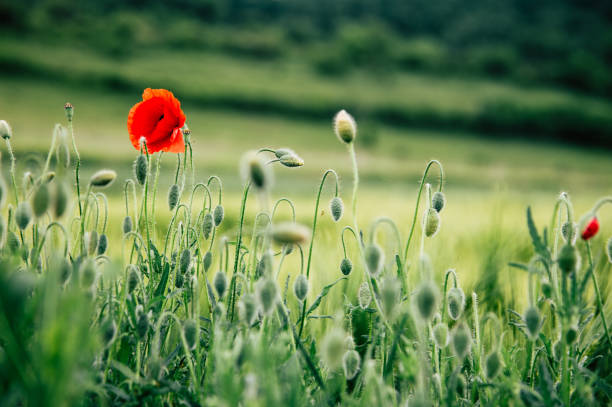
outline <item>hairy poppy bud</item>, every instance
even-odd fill
[[[341,110],[335,115],[334,120],[334,131],[339,140],[344,143],[349,144],[354,141],[357,133],[357,129],[355,120],[349,113],[344,110]]]
[[[128,293],[132,293],[137,287],[140,281],[140,274],[136,266],[130,264],[127,279],[127,287]]]
[[[303,302],[307,295],[309,288],[309,284],[307,279],[305,275],[299,274],[296,278],[293,286],[294,294],[299,301]]]
[[[80,266],[79,273],[80,282],[82,287],[87,288],[92,287],[95,282],[97,273],[95,263],[91,258],[83,260]]]
[[[568,344],[572,344],[577,340],[579,331],[577,326],[575,324],[571,324],[573,325],[569,326],[565,334],[565,339]]]
[[[347,380],[352,380],[357,374],[359,372],[361,359],[359,353],[354,350],[348,350],[344,355],[342,360],[342,364],[344,373]]]
[[[213,213],[213,218],[215,226],[219,226],[223,220],[224,218],[224,209],[222,205],[217,205],[214,210]]]
[[[257,315],[257,304],[252,294],[246,294],[241,297],[240,302],[239,310],[241,317],[245,323],[249,326],[253,324]]]
[[[432,237],[438,232],[440,224],[440,216],[437,211],[433,208],[429,208],[425,216],[424,223],[425,221],[425,235],[428,237]]]
[[[384,262],[384,254],[382,250],[378,245],[374,243],[367,246],[364,253],[365,261],[368,271],[372,277],[376,277],[382,270]]]
[[[212,264],[212,253],[209,251],[207,251],[204,256],[203,259],[203,261],[204,271],[207,272]]]
[[[36,190],[32,198],[32,208],[34,214],[37,218],[43,216],[46,212],[49,206],[50,196],[49,189],[47,184],[41,184]]]
[[[88,250],[88,254],[91,256],[95,254],[97,250],[99,241],[99,237],[97,231],[94,230],[87,234]]]
[[[435,211],[439,213],[444,208],[446,200],[445,197],[444,193],[440,191],[437,191],[433,194],[432,199],[431,206],[433,207]]]
[[[114,341],[116,336],[117,328],[116,323],[111,319],[106,319],[102,325],[102,337],[104,345],[107,349]]]
[[[341,198],[336,196],[330,201],[330,211],[332,215],[333,220],[337,222],[338,221],[340,220],[343,214],[344,206],[343,202]]]
[[[71,103],[67,102],[64,106],[66,116],[68,121],[70,122],[73,120],[74,110],[73,106]]]
[[[588,240],[594,236],[595,236],[599,229],[599,223],[597,217],[593,217],[582,232],[581,236],[583,240]]]
[[[241,170],[243,178],[249,181],[256,189],[261,190],[265,189],[270,186],[272,173],[261,157],[254,152],[248,152],[243,158],[241,164]]]
[[[425,321],[429,321],[433,316],[436,311],[438,300],[438,288],[430,281],[424,281],[419,287],[415,297],[415,300],[420,317]]]
[[[264,314],[269,314],[273,310],[275,305],[278,298],[278,289],[275,281],[267,278],[260,281],[257,285],[257,297],[260,305]]]
[[[98,243],[97,253],[98,255],[102,255],[106,252],[108,245],[108,238],[106,234],[102,234],[99,236]]]
[[[363,309],[364,309],[368,308],[372,300],[372,298],[370,290],[367,282],[365,282],[360,285],[358,292],[358,296],[359,306]]]
[[[181,288],[184,286],[185,280],[185,274],[180,273],[176,273],[175,278],[175,287],[180,289]]]
[[[137,180],[140,185],[144,185],[147,177],[148,169],[147,157],[143,154],[139,154],[135,162],[133,167],[136,180]]]
[[[209,238],[213,228],[213,218],[211,214],[210,213],[206,213],[203,219],[202,226],[202,232],[206,241]]]
[[[294,153],[283,154],[279,159],[279,162],[283,165],[290,168],[303,166],[305,164],[304,163],[303,159],[296,154]]]
[[[498,351],[494,350],[485,357],[485,362],[484,367],[486,379],[490,381],[494,379],[499,373],[502,367],[503,363],[500,355]]]
[[[468,327],[464,322],[460,322],[455,328],[452,334],[451,339],[451,343],[453,351],[457,357],[461,360],[465,358],[470,351],[472,342],[471,333]]]
[[[100,170],[93,174],[90,180],[90,184],[94,187],[98,187],[103,188],[108,186],[112,184],[116,178],[117,175],[115,171],[107,169],[103,169],[105,170]]]
[[[559,267],[564,273],[568,274],[575,271],[578,260],[578,256],[575,247],[569,244],[565,244],[560,251],[557,259]]]
[[[22,202],[20,202],[16,209],[15,214],[15,221],[19,229],[23,230],[27,228],[30,223],[32,219],[32,209],[30,204],[27,200]]]
[[[178,203],[180,195],[180,189],[178,185],[173,183],[169,189],[168,196],[168,203],[169,209],[170,211],[174,210]]]
[[[262,276],[267,275],[272,272],[273,264],[273,256],[270,250],[268,250],[263,253],[261,258],[257,264],[256,273],[258,277]]]
[[[132,219],[129,215],[124,218],[122,227],[124,235],[132,231],[133,225]]]
[[[141,339],[145,338],[149,330],[150,324],[150,317],[149,313],[146,313],[141,305],[138,305],[136,311],[136,331],[138,335]]]
[[[540,314],[537,308],[530,306],[526,311],[524,317],[524,321],[527,329],[527,333],[530,339],[534,340],[537,339],[540,330],[541,324],[541,319]]]
[[[577,227],[576,223],[567,221],[562,224],[561,229],[561,233],[562,237],[566,243],[574,244],[577,234]]]
[[[606,248],[606,252],[609,262],[612,263],[612,237],[607,241]]]
[[[198,332],[199,328],[195,319],[187,319],[184,323],[183,327],[183,331],[186,342],[189,349],[191,350],[195,349],[199,337]]]
[[[310,238],[311,233],[309,228],[300,224],[292,222],[283,222],[273,226],[272,231],[272,237],[278,244],[302,244]]]
[[[62,285],[66,283],[72,274],[73,268],[69,261],[65,258],[61,258],[57,263],[56,267],[58,268],[60,282]]]
[[[447,296],[447,301],[448,313],[451,319],[458,320],[463,312],[465,305],[465,296],[461,288],[453,287],[448,291]]]
[[[448,344],[448,339],[449,341],[448,335],[449,331],[448,330],[448,326],[444,323],[440,322],[433,327],[433,335],[434,341],[437,347],[443,350]]]
[[[552,287],[551,283],[547,280],[542,280],[541,284],[541,288],[543,296],[548,299],[550,299],[552,296]]]
[[[342,365],[342,361],[345,349],[345,334],[340,328],[332,328],[324,337],[321,344],[320,356],[326,366],[332,371],[337,370]]]
[[[227,279],[225,273],[221,271],[218,271],[215,275],[213,280],[213,284],[217,293],[219,300],[223,297],[227,287]]]
[[[65,213],[68,207],[70,200],[70,193],[67,186],[64,182],[56,182],[55,186],[53,206],[53,213],[56,218],[61,218]]]
[[[181,254],[179,262],[179,271],[181,274],[185,274],[189,269],[191,265],[191,254],[189,249],[184,249]]]
[[[0,120],[0,137],[1,137],[6,140],[10,139],[12,136],[12,131],[10,125],[4,120]]]
[[[351,260],[347,258],[343,258],[341,262],[340,267],[342,274],[346,276],[350,274],[352,270],[353,266]]]
[[[287,148],[279,148],[274,151],[276,158],[280,159],[282,156],[287,155],[296,154],[293,149]]]

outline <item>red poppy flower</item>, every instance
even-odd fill
[[[149,153],[160,151],[177,153],[184,152],[185,145],[181,129],[185,122],[185,116],[180,107],[180,103],[169,90],[161,89],[146,88],[143,93],[143,100],[132,107],[128,115],[127,126],[131,142],[136,149],[140,150],[140,138],[145,138]]]
[[[591,238],[598,232],[599,228],[599,223],[597,218],[595,217],[594,216],[583,231],[581,236],[583,240],[587,240]]]

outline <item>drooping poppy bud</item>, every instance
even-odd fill
[[[108,169],[104,169],[99,171],[92,175],[90,181],[90,185],[94,187],[98,187],[103,188],[108,186],[113,183],[117,176],[116,172]]]
[[[581,236],[583,240],[588,240],[597,234],[597,233],[599,229],[599,223],[597,217],[593,217],[582,232]]]
[[[293,288],[296,298],[301,302],[303,302],[307,295],[309,288],[309,284],[307,279],[304,274],[299,274],[295,280]]]
[[[342,216],[344,208],[343,202],[341,198],[339,197],[334,197],[330,202],[330,211],[332,215],[332,217],[335,222],[339,221]]]
[[[354,350],[348,350],[344,355],[342,361],[342,365],[345,376],[347,380],[353,379],[357,374],[359,370],[360,366],[361,359],[359,353]]]
[[[340,269],[343,275],[348,275],[351,273],[353,266],[351,260],[347,258],[345,258],[341,261],[340,268]]]

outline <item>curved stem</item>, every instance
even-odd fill
[[[240,253],[242,242],[243,228],[246,202],[251,185],[249,181],[245,186],[242,199],[238,234],[235,251],[234,268],[232,278],[231,288],[230,292],[231,296],[231,305],[228,310],[228,313],[230,313],[230,322],[233,322],[234,316],[234,300],[236,288],[235,280],[233,278],[236,274],[238,270]]]

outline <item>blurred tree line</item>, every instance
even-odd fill
[[[125,56],[138,47],[161,46],[216,50],[261,59],[273,59],[297,52],[319,72],[326,75],[343,75],[355,68],[422,71],[444,75],[473,75],[507,79],[527,83],[547,83],[607,97],[612,96],[612,0],[361,0],[109,0],[0,0],[0,30],[25,35],[60,41],[81,41],[117,57]]]

